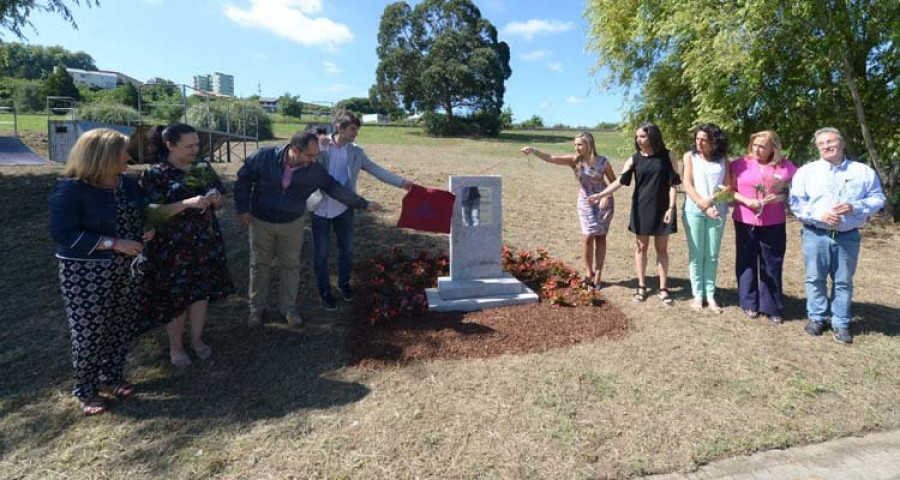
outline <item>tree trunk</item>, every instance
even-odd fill
[[[884,207],[884,211],[892,220],[896,221],[893,202],[895,190],[897,187],[897,183],[894,178],[890,178],[886,176],[881,166],[880,157],[877,150],[868,127],[864,109],[852,69],[852,65],[845,49],[841,49],[841,53],[845,79],[852,96],[855,108],[857,118],[859,122],[865,145],[870,157],[872,166],[881,179],[885,190],[887,199]]]
[[[840,65],[844,78],[853,100],[855,111],[862,133],[866,149],[869,153],[871,165],[882,181],[886,196],[884,211],[892,220],[896,221],[895,212],[893,201],[898,182],[893,178],[886,176],[881,165],[880,156],[871,135],[865,115],[865,110],[861,98],[849,53],[851,46],[851,39],[837,30],[834,34],[842,40],[839,48],[834,48],[841,59]],[[838,0],[834,8],[847,15],[846,21],[850,23],[850,12],[848,12],[846,3],[842,0]],[[827,28],[830,22],[825,16],[825,5],[820,1],[819,6],[819,13],[823,26]]]

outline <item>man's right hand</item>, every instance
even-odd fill
[[[251,222],[251,214],[247,213],[243,213],[245,214],[238,214],[239,224],[240,222],[241,227],[245,228],[249,226]]]
[[[832,226],[832,227],[836,227],[840,223],[841,217],[833,212],[829,211],[823,214],[820,219],[822,222]]]

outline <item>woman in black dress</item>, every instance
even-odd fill
[[[629,228],[636,236],[635,260],[638,279],[638,286],[633,296],[636,302],[645,301],[648,291],[645,282],[645,275],[649,237],[653,236],[657,259],[657,268],[660,280],[659,297],[664,306],[670,306],[674,303],[667,289],[668,258],[667,247],[669,235],[677,232],[676,211],[676,187],[681,181],[676,171],[674,157],[666,147],[659,128],[654,123],[644,123],[636,130],[635,137],[636,153],[626,161],[621,176],[601,192],[592,196],[592,201],[597,201],[606,196],[610,195],[624,185],[630,185],[633,177],[635,181],[635,188],[633,194]]]

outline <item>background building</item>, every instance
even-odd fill
[[[215,72],[212,76],[212,91],[220,95],[234,96],[234,76],[218,72]]]
[[[259,104],[263,110],[269,113],[276,113],[278,110],[278,104],[279,98],[275,97],[259,97]]]
[[[118,76],[114,73],[95,71],[90,71],[66,67],[66,70],[73,80],[76,85],[85,85],[90,88],[103,89],[114,89],[118,82]]]
[[[216,72],[211,75],[197,75],[193,76],[193,88],[205,92],[215,93],[218,96],[234,96],[234,76],[218,72]]]
[[[194,75],[193,78],[193,88],[199,90],[203,91],[208,92],[212,91],[212,83],[210,75]]]

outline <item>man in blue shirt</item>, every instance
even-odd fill
[[[883,207],[885,200],[880,181],[873,169],[864,164],[850,160],[844,156],[845,143],[838,129],[828,127],[817,130],[813,138],[821,158],[801,166],[793,178],[790,191],[790,207],[795,216],[803,223],[802,238],[806,275],[807,311],[809,322],[805,329],[810,335],[820,336],[824,330],[830,307],[831,324],[835,341],[846,344],[853,342],[849,329],[851,315],[850,310],[853,291],[853,280],[860,248],[860,226]],[[830,302],[827,293],[827,276],[832,278],[833,287]]]

